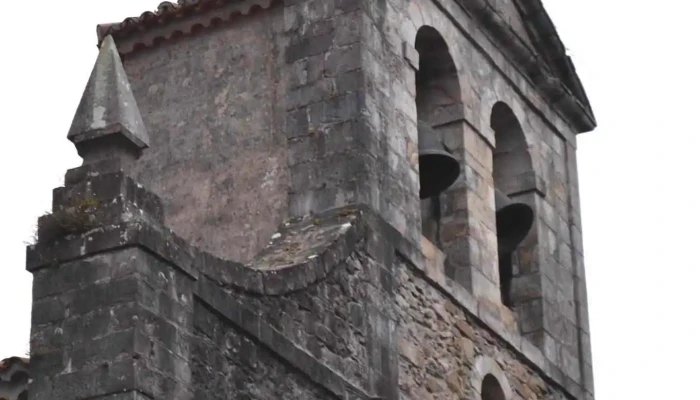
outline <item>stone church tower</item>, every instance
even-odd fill
[[[198,399],[385,399],[553,400],[594,398],[576,161],[576,134],[593,130],[597,124],[577,74],[540,0],[182,0],[118,23],[97,26],[100,51],[68,135],[85,163],[65,174],[65,186],[54,189],[52,213],[38,219],[38,242],[27,249],[27,269],[34,275],[29,399]]]

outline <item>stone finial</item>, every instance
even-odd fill
[[[68,134],[68,139],[72,141],[86,164],[109,158],[136,159],[140,156],[142,150],[150,145],[148,135],[114,41],[109,35],[103,41],[100,51],[78,107]]]

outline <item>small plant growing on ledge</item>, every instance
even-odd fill
[[[76,202],[73,206],[65,207],[51,213],[47,213],[39,219],[37,227],[37,234],[35,238],[36,243],[43,242],[41,243],[49,242],[60,237],[71,235],[79,235],[97,227],[95,219],[95,214],[100,203],[97,199],[84,199]]]

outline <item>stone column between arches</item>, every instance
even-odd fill
[[[443,251],[446,257],[446,274],[476,295],[494,304],[498,304],[500,298],[497,263],[497,248],[493,202],[493,181],[491,177],[491,148],[465,119],[458,73],[446,43],[440,33],[434,27],[424,26],[418,30],[415,41],[419,68],[416,74],[416,105],[418,119],[428,123],[442,139],[449,152],[459,160],[461,169],[459,178],[450,188],[438,196],[421,201],[421,218],[422,232],[426,241]]]

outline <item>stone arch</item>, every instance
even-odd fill
[[[451,54],[447,43],[439,31],[431,26],[423,25],[417,31],[414,46],[418,53],[419,64],[415,79],[416,87],[416,107],[418,119],[432,128],[449,151],[454,154],[462,147],[463,140],[460,129],[454,129],[454,122],[464,120],[464,107],[461,97],[461,87],[455,62]],[[443,221],[451,216],[446,215],[445,202],[442,195],[421,200],[421,224],[423,236],[442,249],[445,244],[442,237]],[[458,160],[462,163],[461,157],[457,156]]]
[[[513,397],[512,389],[504,372],[492,358],[481,355],[475,361],[472,371],[470,382],[472,387],[476,392],[478,400],[511,400]]]
[[[419,118],[434,125],[439,125],[452,121],[455,117],[464,118],[463,105],[461,99],[461,89],[456,66],[449,50],[448,46],[443,37],[435,28],[426,25],[418,29],[415,41],[415,47],[419,55],[419,68],[416,74],[416,100]]]
[[[481,400],[505,400],[505,394],[498,381],[493,375],[489,374],[482,380],[481,393]]]
[[[510,195],[518,191],[516,180],[523,174],[534,172],[532,158],[530,154],[526,138],[520,123],[511,108],[504,102],[498,100],[492,108],[490,120],[490,126],[494,132],[495,146],[493,153],[493,174],[495,187]]]
[[[511,108],[505,102],[499,101],[493,105],[490,118],[490,125],[494,133],[495,145],[493,152],[493,174],[494,188],[507,196],[514,201],[528,204],[533,210],[537,209],[537,196],[541,194],[541,184],[533,164],[533,158],[520,122]],[[514,252],[507,256],[499,255],[499,280],[503,304],[515,310],[521,322],[531,318],[528,313],[528,303],[534,300],[530,294],[531,290],[521,290],[539,279],[531,279],[533,275],[538,273],[537,260],[533,253],[537,243],[536,222],[525,238]]]

